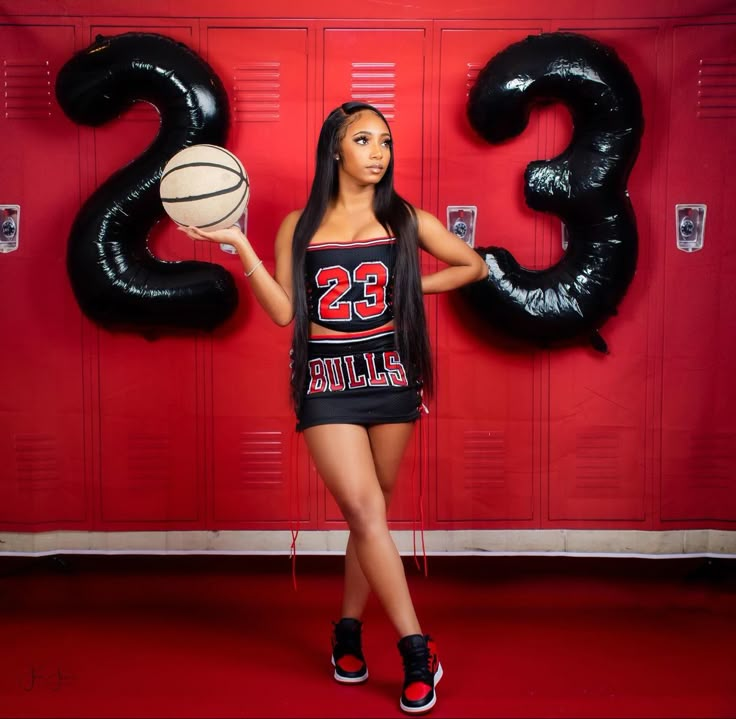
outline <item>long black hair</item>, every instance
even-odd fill
[[[420,383],[426,394],[431,395],[433,385],[432,364],[421,285],[417,220],[414,208],[395,191],[393,185],[394,155],[393,146],[389,163],[384,175],[376,185],[373,202],[374,214],[389,236],[396,237],[396,255],[393,303],[394,307],[394,331],[396,342],[410,381]],[[317,144],[315,173],[307,203],[295,227],[292,249],[293,293],[295,316],[292,344],[292,400],[298,412],[306,388],[308,360],[307,350],[309,323],[305,283],[305,259],[307,247],[322,222],[330,202],[337,197],[339,188],[338,162],[336,158],[352,116],[361,111],[372,111],[389,126],[382,113],[372,105],[360,102],[347,102],[334,109],[323,122]]]

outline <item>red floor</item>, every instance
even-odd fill
[[[298,592],[292,589],[289,559],[282,557],[73,557],[51,558],[0,558],[0,717],[397,717],[401,667],[392,630],[374,602],[365,617],[365,648],[372,678],[363,686],[342,686],[332,680],[329,659],[330,620],[336,617],[341,582],[338,558],[298,558]],[[697,717],[736,717],[736,565],[728,560],[662,560],[551,558],[430,558],[428,579],[407,559],[407,571],[424,630],[436,635],[445,672],[432,717]]]

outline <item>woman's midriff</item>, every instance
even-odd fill
[[[348,333],[326,328],[314,322],[310,322],[309,331],[309,337],[326,336],[333,336],[350,335],[355,333]],[[386,330],[393,329],[394,325],[393,319],[383,325],[370,330],[370,334],[375,334]]]

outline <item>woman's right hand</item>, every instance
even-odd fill
[[[177,229],[183,232],[193,240],[200,240],[232,245],[233,247],[237,248],[248,242],[246,237],[237,224],[227,228],[212,231],[208,231],[192,226],[178,226]]]

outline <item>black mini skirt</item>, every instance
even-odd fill
[[[393,330],[365,335],[320,335],[309,340],[307,386],[297,417],[296,431],[301,431],[309,427],[322,424],[355,424],[366,426],[377,424],[415,421],[420,415],[422,400],[419,384],[410,382],[395,343]]]

